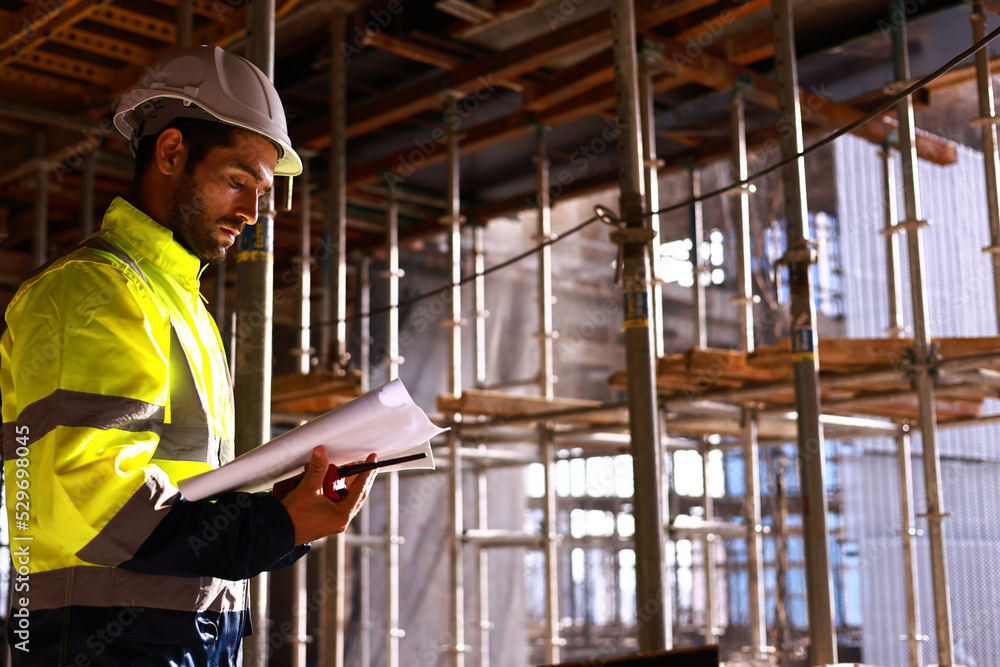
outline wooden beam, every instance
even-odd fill
[[[94,84],[108,86],[112,85],[115,77],[115,71],[109,68],[79,60],[56,55],[36,49],[19,58],[18,64],[24,66],[49,72],[63,76],[76,81],[84,81]]]
[[[192,5],[193,14],[212,19],[216,21],[220,21],[224,18],[225,14],[232,10],[230,3],[226,3],[225,0],[193,0]],[[179,0],[155,0],[160,3],[176,8],[179,4]]]
[[[614,82],[610,81],[594,87],[574,97],[564,101],[539,113],[539,121],[547,125],[558,126],[589,114],[598,114],[608,103],[613,98],[615,91]]]
[[[679,41],[693,40],[700,40],[707,36],[711,37],[713,42],[720,32],[727,25],[747,16],[770,7],[772,0],[722,0],[714,3],[710,6],[694,10],[678,18],[674,25],[684,23],[686,27],[676,30],[671,37]],[[665,26],[669,28],[674,26]]]
[[[717,0],[637,0],[636,5],[637,25],[650,28],[714,4]],[[610,12],[607,16],[610,22]]]
[[[746,65],[758,62],[774,56],[774,40],[773,29],[770,25],[745,32],[723,40],[719,44],[717,48],[712,48],[713,52],[736,65]]]
[[[363,164],[348,170],[347,179],[347,188],[354,188],[371,183],[382,181],[392,181],[393,186],[403,181],[415,170],[442,163],[446,160],[447,151],[445,144],[428,138],[425,144],[417,145],[410,149]],[[470,154],[504,141],[528,134],[534,130],[529,123],[531,116],[527,112],[522,111],[481,124],[466,131],[460,143],[460,154]]]
[[[45,89],[68,97],[85,98],[92,95],[93,91],[80,83],[37,72],[33,70],[25,70],[9,66],[0,66],[0,79],[6,80],[35,88]]]
[[[612,80],[614,72],[613,54],[610,49],[601,52],[574,65],[557,72],[543,81],[529,83],[524,90],[524,108],[531,111],[539,111],[576,96],[601,84]]]
[[[610,12],[603,11],[591,16],[555,29],[502,52],[488,55],[463,63],[451,73],[361,102],[348,109],[347,139],[356,137],[428,110],[442,107],[445,101],[443,95],[450,91],[469,94],[483,87],[483,81],[494,86],[525,73],[549,66],[583,47],[610,44],[611,36]],[[640,25],[651,26],[709,5],[716,0],[643,0],[637,10]],[[329,121],[323,118],[295,133],[294,139],[311,149],[322,149],[329,146]],[[562,19],[567,22],[573,12],[569,12]]]
[[[155,52],[151,49],[136,45],[127,41],[108,37],[83,30],[73,26],[65,26],[54,31],[48,41],[73,47],[77,49],[120,60],[133,65],[148,65],[155,60]]]
[[[245,8],[247,3],[240,3],[239,7],[234,9],[225,2],[219,6],[219,13],[224,16],[221,22],[212,22],[194,32],[193,43],[198,44],[225,46],[230,42],[245,35]],[[133,86],[145,73],[148,65],[175,50],[175,39],[171,39],[170,43],[154,53],[150,62],[123,69],[118,73],[113,89],[112,97],[118,97]],[[281,9],[277,10],[276,17],[282,15],[288,6],[294,6],[298,0],[286,0]],[[176,27],[170,26],[176,33]]]
[[[778,81],[751,69],[735,65],[708,53],[690,54],[684,45],[644,30],[643,35],[644,44],[654,44],[660,49],[659,64],[673,74],[715,90],[730,90],[741,80],[749,83],[750,87],[746,92],[747,99],[771,109],[778,110]],[[838,129],[864,117],[864,113],[849,106],[832,101],[815,91],[800,90],[800,96],[803,122],[810,122],[821,126]],[[917,151],[919,156],[939,164],[951,164],[957,160],[957,151],[953,143],[927,135],[917,136]],[[881,146],[889,140],[889,127],[878,118],[856,129],[853,133]]]
[[[60,27],[73,24],[87,17],[97,6],[97,0],[65,0],[55,7],[49,2],[44,7],[34,3],[28,4],[10,19],[10,28],[17,28],[17,32],[10,30],[0,45],[0,70],[22,55],[31,51],[44,44],[50,32]]]
[[[33,268],[33,258],[31,253],[24,253],[0,249],[0,285],[15,287],[19,286],[27,277]]]
[[[154,39],[172,45],[176,43],[176,25],[138,12],[107,5],[102,5],[92,12],[89,18],[109,26],[123,30],[130,33]]]
[[[464,58],[448,53],[440,49],[390,35],[383,31],[373,35],[367,35],[362,39],[363,44],[419,62],[451,71],[466,62]]]

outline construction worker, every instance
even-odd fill
[[[283,499],[234,492],[212,501],[186,501],[177,490],[177,481],[222,465],[233,458],[234,411],[231,384],[217,328],[201,300],[198,280],[207,265],[223,261],[239,233],[257,220],[258,199],[271,189],[274,175],[298,175],[302,164],[289,142],[281,101],[269,80],[249,62],[215,47],[191,47],[164,57],[120,101],[114,124],[128,138],[136,156],[136,173],[129,199],[116,198],[105,214],[100,231],[26,281],[9,305],[0,350],[5,483],[14,579],[8,634],[13,665],[184,665],[239,665],[243,637],[250,633],[247,578],[288,565],[307,552],[309,542],[344,530],[367,496],[374,473],[352,479],[347,497],[335,503],[321,493],[328,460],[322,447],[315,450],[303,483]]]

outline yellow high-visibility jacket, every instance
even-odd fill
[[[283,507],[275,499],[234,493],[215,501],[186,502],[176,490],[177,481],[228,462],[233,456],[234,411],[228,368],[217,329],[199,294],[200,261],[173,238],[172,233],[119,197],[107,210],[100,232],[29,279],[18,291],[6,313],[7,328],[0,342],[4,467],[15,582],[8,633],[14,658],[58,656],[44,664],[152,664],[179,651],[196,663],[235,664],[241,638],[248,630],[246,577],[290,563],[306,551],[295,546],[293,525]]]

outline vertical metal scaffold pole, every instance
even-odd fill
[[[702,247],[704,240],[704,229],[703,206],[701,201],[696,201],[690,207],[690,223],[692,247],[691,252],[691,262],[693,278],[692,314],[693,318],[693,345],[698,348],[707,348],[707,324],[704,258],[702,256]],[[691,166],[690,171],[690,192],[693,199],[701,196],[700,172],[697,166]]]
[[[703,631],[706,645],[718,642],[716,638],[722,632],[716,625],[717,609],[716,564],[715,556],[716,534],[707,531],[703,536],[702,540],[705,580],[705,615]],[[707,438],[703,436],[700,440],[699,452],[702,458],[703,487],[702,506],[703,514],[702,519],[708,523],[714,520],[714,502],[709,489],[710,472],[709,467],[709,455],[711,448]]]
[[[293,262],[298,265],[299,289],[299,325],[298,348],[294,353],[298,356],[298,369],[301,374],[308,374],[311,369],[310,333],[311,329],[311,271],[312,267],[311,246],[311,182],[309,160],[314,154],[307,149],[300,149],[299,154],[303,164],[303,171],[299,178],[300,195],[300,224],[299,255],[293,258]],[[308,558],[302,558],[293,565],[293,575],[294,579],[292,601],[294,626],[292,644],[292,667],[306,667],[308,642]]]
[[[335,47],[330,62],[330,125],[331,139],[328,162],[329,174],[326,228],[328,248],[327,259],[330,279],[323,292],[323,325],[321,337],[321,359],[325,370],[331,365],[341,370],[347,365],[346,336],[346,142],[346,61]],[[346,612],[346,540],[343,533],[325,538],[322,549],[326,572],[333,574],[333,590],[324,599],[322,610],[321,656],[326,667],[344,667]],[[333,11],[330,18],[330,35],[335,46],[345,39],[347,19],[346,11],[338,8]]]
[[[97,149],[84,159],[82,173],[80,215],[80,220],[81,239],[85,239],[93,233],[94,223],[96,165],[98,157],[98,150]]]
[[[399,667],[399,640],[403,635],[400,625],[399,596],[400,587],[399,486],[399,474],[395,471],[384,473],[386,493],[386,605],[385,613],[386,651],[385,667]],[[387,228],[387,255],[388,305],[386,335],[388,357],[387,370],[387,382],[399,378],[399,367],[403,360],[399,352],[399,279],[404,275],[399,266],[398,205],[393,187],[390,188]]]
[[[540,449],[545,467],[546,490],[544,515],[547,630],[546,658],[547,662],[559,662],[561,642],[560,636],[558,583],[559,551],[559,541],[557,515],[557,499],[554,486],[555,447],[550,429],[544,424],[539,424],[538,428]],[[539,355],[539,371],[538,378],[540,394],[549,400],[554,396],[553,343],[553,303],[551,247],[547,246],[540,252],[538,269]],[[548,150],[547,141],[548,127],[541,125],[537,128],[536,182],[537,230],[536,242],[541,243],[551,238],[551,211]]]
[[[347,227],[346,198],[346,60],[335,50],[330,62],[330,124],[331,142],[329,149],[329,193],[327,223],[329,248],[328,261],[331,265],[331,283],[323,295],[324,323],[322,338],[323,359],[342,369],[346,367],[348,359],[346,344],[346,233]],[[331,41],[337,45],[345,39],[347,20],[346,10],[337,9],[331,14],[330,25]]]
[[[930,546],[938,662],[939,667],[951,667],[954,663],[954,654],[943,520],[943,501],[940,483],[940,458],[937,443],[937,421],[933,382],[930,374],[931,342],[922,229],[928,223],[921,218],[916,146],[912,99],[908,97],[897,105],[906,220],[896,226],[906,230],[914,336],[914,379],[917,391],[926,489],[928,531]],[[909,62],[906,35],[906,13],[902,2],[893,5],[894,21],[893,42],[896,79],[903,82],[909,79]]]
[[[272,196],[263,196],[259,201],[257,222],[238,237],[239,251],[237,255],[237,337],[234,394],[236,416],[235,447],[237,456],[250,451],[268,440],[270,435],[270,417],[273,297],[274,209]],[[269,79],[273,79],[274,47],[274,0],[254,0],[247,10],[247,59],[258,67]],[[252,621],[255,627],[266,628],[268,615],[268,574],[263,572],[250,582]],[[267,664],[267,632],[261,632],[244,643],[244,664],[248,667],[262,667]]]
[[[474,268],[475,275],[474,284],[474,296],[475,326],[474,331],[475,351],[474,355],[475,381],[475,386],[480,388],[485,386],[487,381],[486,350],[486,320],[490,315],[486,308],[485,297],[485,226],[481,224],[475,224],[473,228]]]
[[[909,667],[918,667],[922,664],[920,643],[924,638],[919,631],[918,581],[914,555],[917,531],[915,523],[911,452],[911,441],[908,433],[902,432],[896,436],[897,451],[900,474],[900,506],[903,525],[901,533],[903,562],[904,589],[906,605],[907,631],[906,638],[908,647]],[[903,337],[906,331],[903,315],[899,241],[896,228],[897,224],[896,185],[891,153],[887,145],[880,153],[883,163],[885,214],[885,227],[883,232],[886,237],[887,273],[887,293],[890,317],[888,331],[891,336]]]
[[[782,169],[788,248],[785,260],[788,266],[791,299],[790,308],[794,380],[798,427],[798,445],[803,506],[803,533],[805,549],[807,598],[810,630],[810,658],[813,665],[837,664],[837,647],[834,621],[825,475],[826,453],[822,426],[819,421],[820,409],[815,308],[811,272],[815,251],[809,244],[804,161],[800,158]],[[772,4],[775,41],[775,64],[779,88],[779,121],[791,130],[781,133],[781,153],[784,158],[802,152],[803,144],[791,0],[775,0]]]
[[[561,644],[560,633],[558,551],[560,538],[558,533],[556,479],[555,444],[552,434],[544,425],[538,425],[545,481],[545,510],[543,514],[543,529],[545,537],[546,616],[547,622],[546,663],[554,664],[561,661]]]
[[[370,256],[366,254],[359,258],[357,272],[359,290],[358,309],[360,313],[358,339],[359,346],[357,367],[360,372],[360,391],[366,394],[371,388],[371,345],[373,341],[371,334],[371,323],[372,261]],[[371,657],[371,642],[370,638],[371,618],[371,549],[366,542],[355,546],[359,551],[357,560],[357,572],[353,575],[357,581],[358,589],[357,598],[359,607],[357,611],[359,635],[357,641],[359,665],[369,665]],[[371,518],[369,512],[363,512],[355,518],[362,539],[371,536]]]
[[[751,657],[763,659],[770,653],[766,637],[765,602],[763,580],[763,566],[757,411],[755,404],[742,406],[741,419],[743,449],[745,464],[745,515],[747,527],[747,558],[749,617],[751,647]],[[755,350],[753,305],[756,301],[753,295],[751,276],[751,264],[752,250],[750,237],[749,186],[742,186],[733,195],[737,235],[737,276],[738,294],[732,302],[739,307],[740,349],[747,354]],[[732,179],[737,182],[748,178],[748,169],[744,95],[735,91],[730,102],[732,147]]]
[[[979,117],[975,122],[980,123],[984,157],[988,213],[989,217],[991,244],[983,250],[991,255],[997,324],[1000,331],[1000,195],[998,185],[998,176],[1000,169],[997,150],[996,119],[989,50],[985,48],[979,50],[975,56],[979,111]],[[971,20],[973,29],[973,41],[978,42],[985,38],[987,33],[987,19],[982,0],[973,0]]]
[[[907,331],[904,323],[902,282],[900,274],[900,253],[897,222],[896,183],[890,148],[886,145],[880,153],[883,168],[885,225],[883,230],[886,240],[887,292],[890,321],[887,332],[891,337],[903,337]]]
[[[644,182],[647,204],[651,212],[659,209],[658,170],[664,163],[657,158],[656,143],[655,112],[653,89],[653,69],[649,64],[649,57],[641,53],[638,65],[640,105],[642,128],[644,164]],[[655,234],[650,245],[652,286],[652,301],[651,314],[653,323],[654,351],[657,358],[664,356],[664,322],[662,282],[659,275],[660,257],[660,215],[654,214],[649,216],[649,227]]]
[[[485,321],[488,315],[485,306],[485,250],[484,236],[485,227],[481,224],[473,225],[474,278],[474,351],[475,387],[484,387],[487,379],[486,366],[486,354]],[[490,663],[490,640],[492,625],[490,618],[490,566],[489,549],[481,543],[477,543],[479,611],[479,667],[488,667]],[[486,466],[479,462],[476,469],[477,499],[477,525],[481,530],[489,527],[488,496],[489,487]],[[482,441],[476,449],[484,453],[488,446]]]
[[[622,133],[618,141],[622,217],[628,221],[625,228],[613,234],[613,240],[622,247],[625,342],[627,359],[629,419],[635,495],[636,599],[638,614],[638,640],[640,652],[669,648],[669,613],[664,590],[664,526],[661,489],[661,451],[655,381],[655,351],[649,313],[651,279],[649,245],[653,235],[645,214],[641,128],[639,114],[634,0],[613,0],[611,5],[617,118]]]
[[[537,335],[539,340],[539,382],[540,394],[547,399],[552,399],[554,394],[553,327],[552,246],[544,246],[539,253],[538,276],[538,296],[539,330]],[[547,126],[539,125],[537,129],[536,182],[537,229],[536,243],[546,242],[552,239],[549,187],[549,162],[547,156]]]
[[[371,257],[366,254],[359,257],[357,266],[358,304],[357,309],[359,313],[358,352],[357,368],[360,373],[360,388],[363,393],[370,390],[370,371],[371,363],[370,346],[372,342],[370,309],[371,305]]]
[[[46,263],[48,255],[48,216],[49,194],[49,169],[45,157],[47,141],[44,131],[39,131],[36,136],[36,154],[38,161],[38,166],[35,171],[36,191],[35,196],[34,219],[33,258],[36,267]]]
[[[176,36],[176,45],[178,49],[192,45],[193,25],[193,12],[194,0],[179,0],[177,4],[176,21],[177,25]]]
[[[312,265],[311,248],[311,178],[309,162],[311,155],[308,151],[300,151],[303,165],[303,171],[299,178],[299,187],[302,191],[301,197],[299,255],[293,261],[298,264],[299,282],[299,348],[297,352],[299,358],[298,369],[301,374],[308,374],[311,369],[311,272]]]
[[[462,217],[460,211],[459,137],[457,125],[457,100],[452,98],[446,118],[454,119],[448,122],[447,145],[447,199],[448,212],[440,221],[448,227],[451,282],[453,286],[450,293],[451,307],[451,318],[441,323],[449,330],[450,371],[448,385],[448,394],[460,398],[462,391],[462,356],[461,241],[461,229]],[[463,463],[460,451],[460,441],[455,428],[449,432],[451,503],[452,537],[450,546],[451,558],[451,627],[453,667],[464,667],[466,647],[464,633],[465,607],[464,592],[463,539],[464,529],[463,493]],[[452,418],[458,422],[462,416],[456,413]]]

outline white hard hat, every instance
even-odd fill
[[[185,117],[217,121],[252,131],[274,142],[280,149],[275,176],[296,176],[302,172],[301,159],[292,148],[281,101],[272,83],[258,68],[248,61],[217,47],[195,46],[181,49],[165,56],[151,66],[133,88],[121,97],[114,119],[115,127],[130,141],[134,155],[142,138],[159,132],[176,118]]]

